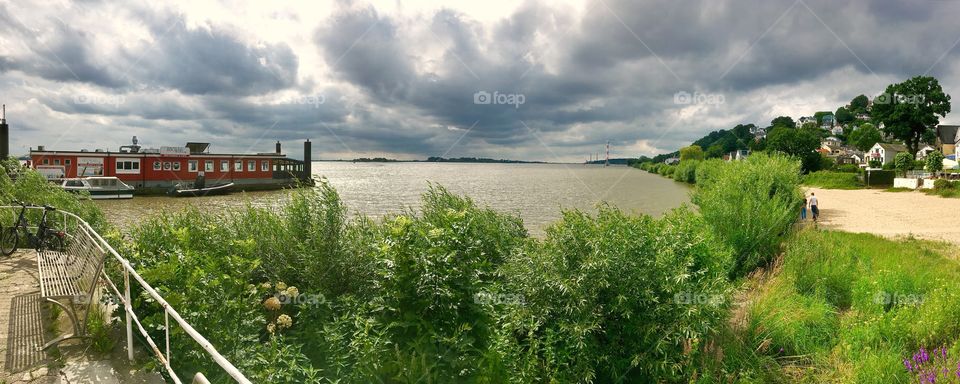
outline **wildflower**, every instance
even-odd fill
[[[281,328],[288,328],[293,325],[292,324],[292,318],[286,314],[281,314],[277,319],[277,323],[280,327]]]
[[[282,291],[286,290],[287,286],[284,282],[280,281],[276,283],[276,287],[278,291]]]
[[[271,334],[274,334],[275,332],[275,327],[276,327],[274,323],[268,323],[266,327],[267,331]]]
[[[912,367],[909,360],[905,359],[904,358],[903,362],[905,366],[908,371],[908,372],[912,372]]]
[[[295,286],[291,286],[286,289],[286,294],[288,297],[295,298],[300,294],[298,290]]]
[[[267,309],[272,311],[279,310],[281,306],[281,304],[278,298],[276,297],[270,297],[263,302],[263,306]]]
[[[271,283],[267,282],[265,282],[261,284],[261,288],[265,289],[269,289],[273,287],[272,286]]]

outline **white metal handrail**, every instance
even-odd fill
[[[170,364],[170,320],[173,319],[194,341],[198,343],[217,364],[230,376],[239,383],[244,384],[252,383],[234,365],[218,352],[210,342],[179,315],[177,311],[165,301],[161,295],[141,277],[125,258],[124,258],[84,220],[73,213],[61,210],[57,210],[50,213],[62,215],[62,229],[69,237],[75,234],[68,232],[68,219],[75,219],[75,224],[84,228],[91,236],[95,244],[104,249],[123,267],[124,281],[124,289],[122,294],[116,285],[105,271],[101,271],[101,275],[113,291],[122,302],[125,310],[128,358],[133,361],[133,328],[134,324],[150,346],[173,380],[179,384],[183,384]],[[130,295],[130,277],[138,283],[145,292],[163,308],[165,316],[165,349],[166,353],[162,353],[154,340],[149,335],[132,309],[132,303]],[[12,206],[4,205],[0,209],[14,209],[14,220],[19,213],[21,206]],[[207,381],[202,373],[197,373],[193,380]],[[52,227],[55,222],[50,217],[48,212],[48,222]],[[27,206],[27,209],[43,209],[43,207]]]

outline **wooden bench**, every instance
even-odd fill
[[[37,259],[40,284],[40,297],[62,308],[69,317],[73,327],[73,333],[62,335],[42,346],[44,350],[67,339],[87,337],[86,330],[94,295],[99,284],[104,261],[107,253],[98,243],[84,226],[77,226],[75,233],[67,233],[63,251],[37,251]],[[79,323],[76,308],[77,306],[84,308],[84,321]]]

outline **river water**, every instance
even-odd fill
[[[313,174],[327,178],[337,190],[352,215],[361,214],[376,218],[418,207],[420,196],[433,183],[444,186],[452,192],[469,196],[480,204],[502,212],[519,214],[532,234],[542,234],[544,228],[559,218],[562,209],[594,210],[597,203],[605,201],[629,213],[658,216],[689,201],[689,186],[630,167],[572,164],[488,164],[452,163],[379,163],[313,162]],[[265,191],[195,198],[145,197],[139,196],[129,200],[101,200],[97,201],[112,222],[122,227],[137,223],[140,219],[163,212],[174,212],[192,205],[204,210],[221,210],[248,204],[261,207],[276,207],[287,201],[288,191]]]

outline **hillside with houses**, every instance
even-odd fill
[[[960,137],[960,126],[940,124],[940,120],[950,112],[950,96],[944,92],[935,78],[918,76],[897,84],[891,84],[883,92],[871,97],[861,94],[833,111],[818,111],[800,116],[778,116],[765,126],[754,124],[740,124],[731,129],[712,132],[683,149],[651,158],[641,156],[640,163],[650,163],[643,168],[651,168],[654,164],[677,165],[686,160],[722,159],[730,161],[741,160],[757,152],[777,152],[793,156],[801,160],[804,173],[823,171],[836,171],[847,172],[898,171],[901,177],[935,178],[955,175],[960,168],[956,156],[956,144]]]

